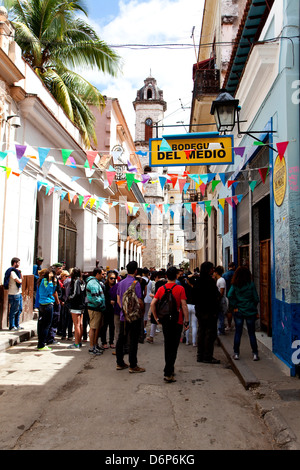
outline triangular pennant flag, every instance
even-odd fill
[[[238,202],[240,203],[243,197],[242,193],[241,195],[237,195]]]
[[[130,192],[130,190],[135,178],[135,175],[132,173],[126,173],[126,177],[128,189]]]
[[[226,173],[219,173],[219,176],[222,182],[223,186],[227,185],[226,184]]]
[[[190,156],[190,154],[192,150],[184,150],[184,151],[186,155],[187,160],[189,160]]]
[[[201,177],[197,174],[190,174],[189,177],[194,181],[197,183],[199,183],[199,178]]]
[[[96,201],[96,199],[95,198],[91,198],[90,201],[90,208],[92,208]]]
[[[81,177],[77,176],[73,176],[71,179],[71,182],[73,182],[79,179]]]
[[[170,205],[170,204],[164,204],[164,210],[166,214],[169,209]]]
[[[170,214],[172,219],[174,218],[174,211],[172,210],[170,210]]]
[[[136,155],[147,156],[147,152],[138,151],[134,153],[138,154]]]
[[[160,151],[172,151],[172,149],[170,145],[168,143],[163,137],[162,140],[160,147]]]
[[[84,200],[84,196],[80,195],[78,197],[80,207],[81,205],[82,207],[82,204]]]
[[[259,141],[255,141],[254,140],[253,145],[260,146],[264,146],[265,145],[264,142]]]
[[[134,207],[133,208],[133,215],[136,216],[136,214],[139,209],[140,208],[136,206]]]
[[[27,146],[21,145],[17,145],[17,144],[15,145],[16,149],[16,155],[18,160],[20,160],[23,156],[26,150]]]
[[[163,205],[162,204],[158,204],[157,207],[160,212],[163,213]]]
[[[192,202],[191,205],[193,212],[196,213],[196,209],[197,203],[196,202]]]
[[[99,197],[98,196],[98,201],[97,201],[100,207],[101,210],[103,203],[104,205],[105,199],[106,198]]]
[[[67,165],[73,168],[76,168],[76,163],[73,157],[69,157],[67,160],[66,165]]]
[[[114,171],[110,171],[106,170],[106,175],[108,184],[110,187],[114,179],[115,175],[116,172]]]
[[[212,209],[211,205],[211,201],[205,201],[205,208],[210,218],[211,215],[211,211]]]
[[[50,151],[50,148],[40,148],[39,146],[38,151],[39,157],[40,167],[42,167]]]
[[[63,200],[67,194],[67,191],[61,191],[61,200]]]
[[[63,163],[66,164],[69,157],[73,151],[74,150],[67,149],[63,149],[61,150],[62,154]]]
[[[228,197],[226,198],[225,198],[227,203],[232,207],[234,207],[232,200],[232,197]]]
[[[180,192],[182,193],[183,190],[186,183],[186,177],[185,179],[179,178],[178,180]]]
[[[167,178],[163,176],[159,176],[159,180],[161,187],[162,191],[164,188],[164,186],[167,180]]]
[[[6,151],[4,152],[0,152],[0,161],[4,159],[5,158],[6,158],[8,152]]]
[[[262,168],[257,170],[259,171],[263,184],[265,184],[265,182],[266,176],[268,172],[268,168]]]
[[[149,180],[151,176],[148,174],[143,174],[142,176],[141,174],[142,182],[141,180],[142,184],[146,184]]]
[[[78,196],[76,193],[73,198],[73,203],[75,204],[78,198]]]
[[[208,174],[201,174],[200,177],[201,180],[206,186],[208,182]]]
[[[98,154],[98,151],[88,151],[86,152],[87,158],[89,165],[90,171],[93,167],[93,164]]]
[[[231,180],[227,182],[227,185],[229,189],[230,187],[230,186],[236,183],[239,183],[234,180]]]
[[[84,205],[85,207],[88,203],[91,197],[91,195],[85,195],[83,201],[84,201]]]
[[[235,154],[241,156],[239,157],[243,157],[245,151],[245,147],[235,147],[234,150]]]
[[[190,213],[191,209],[191,203],[185,203],[184,205],[187,211]]]
[[[236,195],[234,196],[232,196],[232,200],[233,200],[236,206],[238,203],[238,199]]]
[[[30,159],[30,158],[24,156],[18,161],[19,169],[22,172]]]
[[[253,192],[255,187],[257,183],[257,181],[250,181],[249,184],[251,191]]]
[[[206,184],[202,183],[200,186],[200,188],[202,196],[206,195],[205,194],[206,186]]]
[[[219,203],[224,210],[225,204],[225,198],[222,198],[218,200]]]
[[[6,167],[6,173],[7,179],[8,179],[10,175],[12,170],[10,169],[12,168]]]
[[[186,195],[186,193],[190,185],[190,182],[187,182],[184,186],[183,190]]]
[[[172,175],[171,178],[171,180],[173,188],[175,188],[176,182],[177,184],[178,176]]]
[[[277,148],[280,159],[281,161],[283,157],[289,142],[287,140],[286,142],[282,142],[276,143]]]
[[[220,182],[221,184],[221,180],[215,180],[213,181],[212,182],[212,192],[216,191],[215,190],[215,189]]]
[[[151,212],[153,214],[156,207],[155,204],[150,204]]]

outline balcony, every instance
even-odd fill
[[[219,93],[220,87],[220,70],[216,69],[199,69],[195,71],[194,82],[193,99],[201,100],[204,95],[215,95]]]

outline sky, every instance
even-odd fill
[[[84,76],[99,89],[102,94],[119,100],[124,115],[130,130],[133,140],[135,139],[135,112],[132,104],[136,97],[137,91],[144,86],[144,80],[151,74],[157,81],[157,85],[163,92],[163,97],[167,104],[164,121],[164,125],[173,125],[182,122],[188,126],[173,128],[165,128],[164,135],[173,134],[183,134],[187,132],[190,118],[190,109],[193,89],[192,68],[196,60],[201,30],[203,5],[204,0],[85,0],[89,17],[84,19],[89,22],[97,32],[101,39],[111,46],[139,44],[147,45],[162,44],[178,44],[178,47],[150,48],[137,49],[120,47],[112,47],[121,56],[122,64],[122,73],[116,78],[93,71],[85,71]],[[191,37],[194,26],[194,39]],[[182,47],[183,43],[189,47]]]

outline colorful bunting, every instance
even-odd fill
[[[87,158],[89,165],[90,170],[92,170],[93,166],[95,160],[98,155],[98,151],[88,151],[86,152]]]
[[[289,141],[285,142],[276,143],[277,148],[280,159],[280,162],[284,156],[284,154],[288,145]]]
[[[66,164],[70,156],[73,151],[74,150],[65,149],[63,149],[61,150],[62,154],[63,163]],[[75,163],[75,160],[74,161]]]
[[[39,157],[40,167],[42,167],[50,151],[50,148],[40,148],[39,146],[38,151]]]
[[[18,160],[20,160],[23,156],[26,150],[27,146],[21,145],[17,145],[17,144],[15,145],[16,149],[16,155]]]
[[[260,174],[263,184],[265,184],[265,181],[269,168],[262,168],[258,170]]]

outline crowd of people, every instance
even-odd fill
[[[35,287],[35,306],[38,310],[38,350],[48,352],[59,339],[72,341],[68,348],[80,351],[83,341],[89,341],[89,354],[96,356],[102,355],[106,349],[111,349],[116,358],[116,370],[129,369],[130,373],[145,372],[145,368],[138,365],[138,344],[143,342],[154,343],[156,334],[162,330],[164,338],[164,355],[165,359],[164,380],[168,382],[175,382],[174,367],[180,340],[197,348],[197,361],[217,365],[220,361],[214,358],[214,346],[218,335],[222,335],[231,329],[235,329],[233,349],[233,358],[238,360],[244,320],[247,327],[254,361],[259,359],[255,331],[259,298],[248,268],[241,266],[236,269],[232,262],[226,273],[221,265],[214,267],[212,263],[206,262],[192,272],[171,266],[167,269],[139,268],[136,261],[132,261],[127,264],[126,269],[116,270],[105,269],[97,264],[92,273],[82,273],[77,266],[67,271],[63,263],[57,263],[46,269],[42,268],[43,259],[39,257],[34,267]],[[10,329],[19,329],[22,277],[19,258],[13,258],[11,268],[7,270],[10,310]],[[167,308],[169,317],[162,317],[162,308]],[[171,301],[176,315],[171,321]],[[123,358],[128,354],[128,365]],[[162,307],[163,301],[167,307]]]

